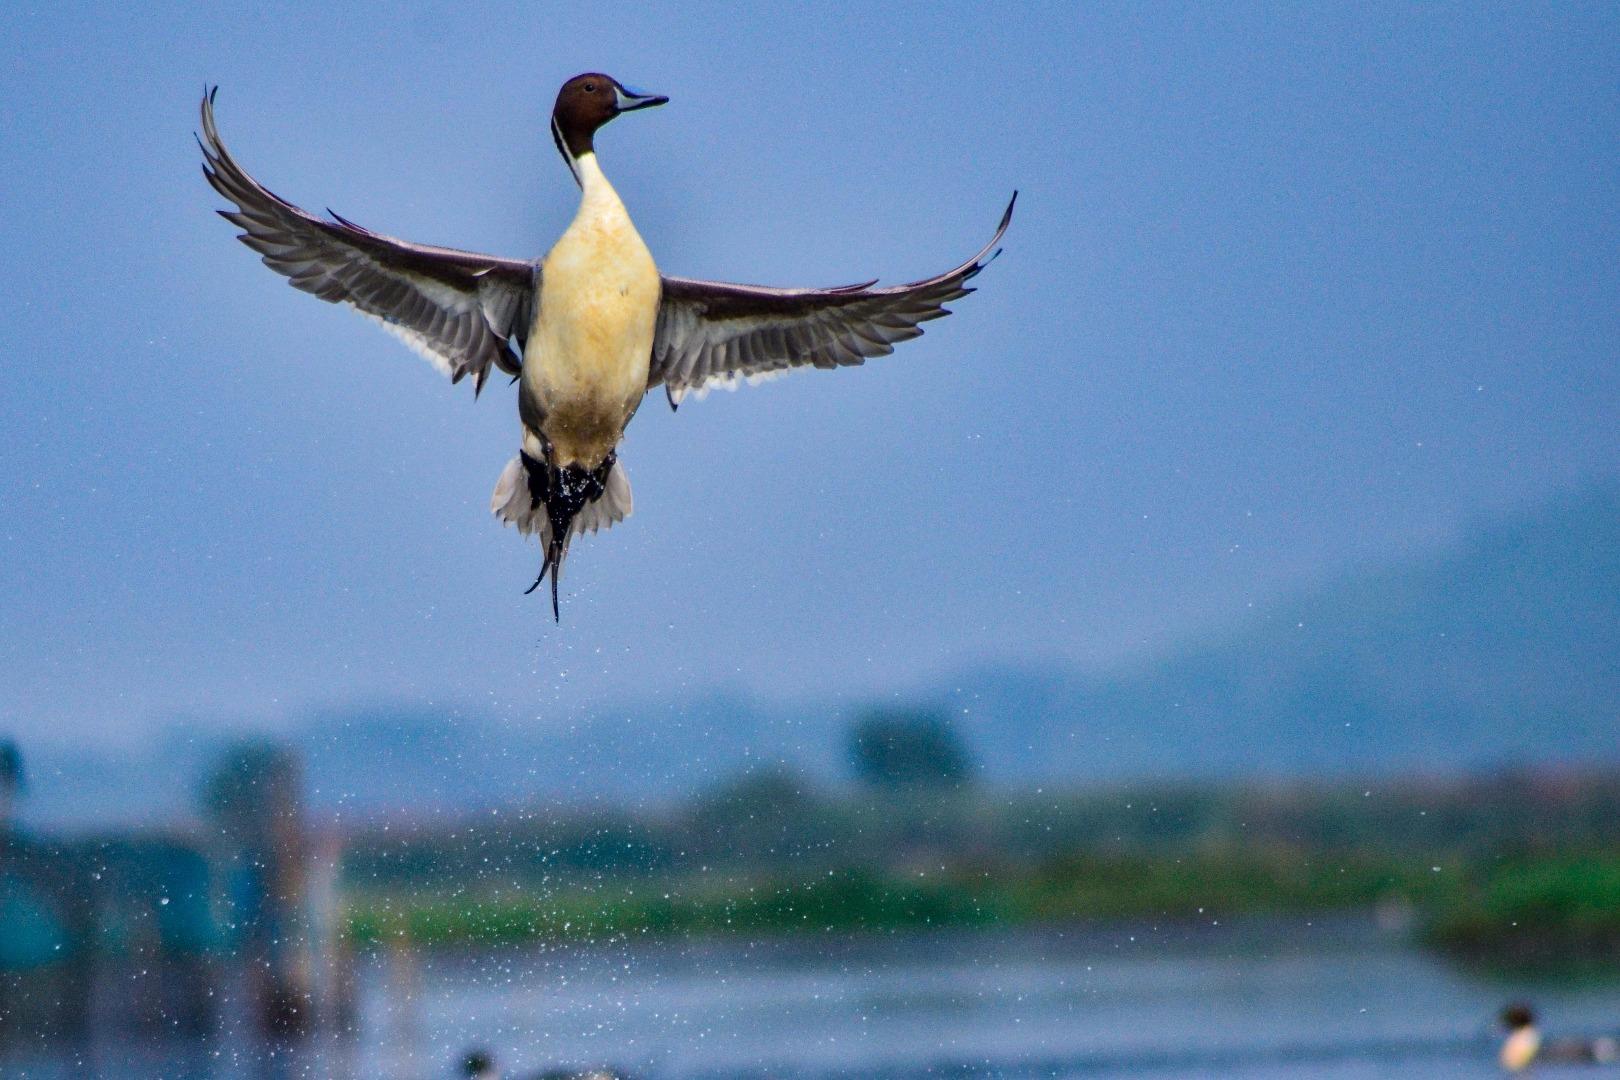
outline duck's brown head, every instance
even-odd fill
[[[1521,1002],[1515,1002],[1504,1008],[1500,1017],[1502,1025],[1510,1031],[1516,1031],[1535,1025],[1535,1014],[1529,1005]]]
[[[552,131],[560,152],[570,161],[593,151],[593,135],[602,126],[622,113],[664,104],[669,98],[631,90],[609,76],[599,73],[586,73],[574,77],[564,83],[557,97],[552,116]]]

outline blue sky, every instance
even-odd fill
[[[573,724],[607,703],[735,689],[767,698],[906,692],[965,663],[1002,660],[1105,665],[1152,654],[1351,564],[1400,560],[1467,525],[1619,471],[1620,375],[1620,14],[1613,6],[1036,6],[1020,9],[926,3],[836,16],[817,8],[482,5],[264,12],[229,5],[12,9],[0,82],[6,334],[0,368],[0,724],[31,740],[140,740],[175,715],[266,725],[345,700],[399,699],[473,707],[526,724]],[[1023,192],[1003,258],[928,336],[858,371],[812,372],[669,411],[651,398],[623,447],[638,506],[630,523],[575,547],[559,629],[539,596],[523,596],[539,554],[488,516],[488,494],[517,441],[512,392],[494,382],[479,403],[368,323],[290,289],[230,238],[190,140],[201,87],[217,81],[223,136],[249,170],[285,197],[402,237],[517,256],[541,255],[572,215],[576,191],[545,130],[557,84],[591,68],[672,97],[669,107],[620,120],[598,140],[602,161],[668,273],[802,285],[924,276],[966,257],[987,237],[1011,189]]]

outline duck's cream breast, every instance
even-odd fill
[[[550,444],[557,464],[595,465],[615,446],[645,393],[659,301],[660,277],[654,261],[617,196],[596,165],[592,154],[577,161],[583,190],[579,214],[544,260],[539,301],[524,361],[524,385],[543,415],[542,433]]]

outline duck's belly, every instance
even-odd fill
[[[570,230],[547,257],[543,266],[540,302],[524,358],[524,391],[530,394],[542,419],[540,432],[550,444],[556,464],[596,465],[612,450],[645,394],[660,293],[660,279],[650,255],[635,232],[588,227]]]

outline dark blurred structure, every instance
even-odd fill
[[[310,844],[301,814],[299,763],[289,751],[266,744],[245,744],[230,751],[204,784],[203,803],[217,829],[224,888],[236,933],[236,946],[245,973],[244,998],[252,1015],[267,1034],[293,1034],[307,1030],[314,1022],[312,966],[303,944],[308,943],[311,917],[306,901]]]
[[[267,1033],[288,1034],[344,1020],[348,996],[342,954],[336,945],[331,873],[312,872],[312,844],[302,822],[296,759],[284,752],[257,746],[232,751],[207,783],[206,802],[220,826],[213,836],[200,830],[158,830],[68,839],[33,836],[18,825],[14,810],[23,786],[23,756],[12,742],[0,742],[0,1045],[114,1033],[202,1034],[215,1028],[221,1009],[243,1010]]]
[[[210,874],[207,860],[190,839],[160,833],[63,841],[33,837],[17,827],[14,808],[22,787],[22,756],[15,743],[0,744],[0,1044],[23,1038],[82,1035],[93,1022],[131,1030],[201,1031],[210,1023],[211,954],[219,938],[210,903]]]
[[[21,794],[25,786],[25,781],[20,750],[14,741],[4,739],[0,744],[0,830],[8,829],[11,821],[13,804],[17,796]]]
[[[870,712],[856,722],[850,733],[850,755],[856,775],[864,783],[879,789],[932,789],[960,787],[970,779],[972,768],[967,748],[944,713],[930,710],[887,710]]]
[[[86,866],[26,838],[15,827],[15,808],[25,783],[20,749],[10,740],[0,742],[0,1046],[15,1039],[19,1033],[65,1027],[82,1027],[89,1000],[88,968],[82,960],[89,947],[94,914]]]

